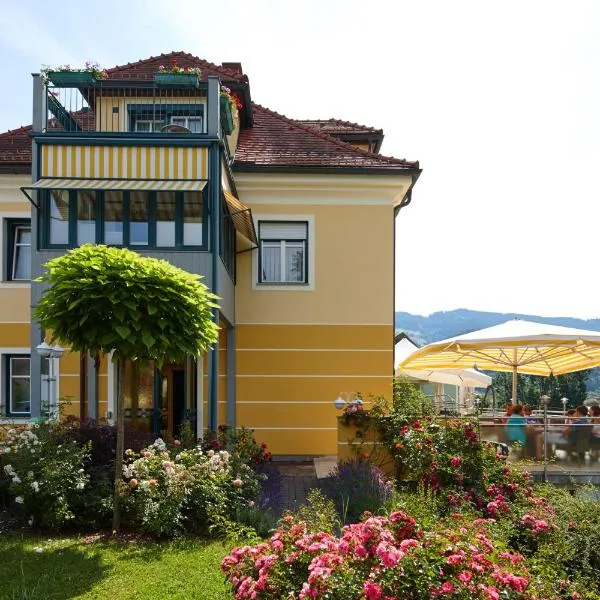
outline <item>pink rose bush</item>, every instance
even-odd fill
[[[490,529],[494,527],[494,520],[481,519],[474,523],[464,519],[453,522],[442,521],[439,528],[430,531],[420,530],[415,519],[400,511],[394,511],[387,517],[369,516],[362,522],[344,527],[339,538],[323,532],[310,533],[303,522],[295,522],[290,515],[282,522],[282,526],[266,543],[234,549],[223,561],[221,566],[238,599],[323,598],[344,600],[354,598],[373,600],[444,598],[536,598],[535,593],[530,590],[530,578],[523,556],[492,540]]]

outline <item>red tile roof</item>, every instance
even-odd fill
[[[324,132],[330,134],[361,134],[370,133],[382,135],[383,134],[383,130],[338,119],[332,118],[325,120],[316,120],[295,119],[296,122],[306,125],[315,127]]]
[[[182,51],[174,51],[167,54],[161,54],[156,57],[152,57],[128,64],[106,69],[109,79],[119,79],[152,80],[161,65],[167,67],[175,60],[180,67],[192,67],[200,69],[202,79],[206,79],[209,75],[218,77],[225,82],[242,82],[247,81],[247,76],[242,74],[240,63],[225,63],[219,66]]]
[[[291,167],[350,168],[364,169],[413,170],[419,168],[419,163],[380,155],[362,150],[320,131],[315,127],[286,117],[254,103],[254,127],[241,130],[233,168]]]
[[[4,163],[12,165],[27,165],[31,163],[32,140],[29,135],[32,127],[29,125],[0,134],[0,165]]]
[[[359,149],[339,139],[349,134],[358,134],[382,136],[381,130],[336,119],[322,120],[293,120],[256,104],[252,104],[254,126],[242,128],[233,168],[243,169],[276,168],[321,168],[387,170],[417,170],[419,163],[385,156]],[[161,64],[166,66],[174,59],[179,66],[199,67],[203,78],[214,74],[225,82],[237,82],[248,90],[248,77],[242,73],[241,63],[225,63],[219,66],[184,52],[171,52],[106,70],[110,79],[151,80]],[[31,140],[29,136],[30,126],[0,134],[0,166],[26,165],[31,163]],[[92,112],[80,117],[74,116],[86,130],[94,129]]]

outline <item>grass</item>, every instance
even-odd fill
[[[0,600],[65,600],[69,599],[120,600],[154,600],[158,599],[181,600],[215,600],[232,598],[218,565],[229,549],[220,542],[190,539],[171,542],[156,542],[145,540],[119,541],[99,538],[65,537],[56,538],[0,533]]]

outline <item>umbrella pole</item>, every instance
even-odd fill
[[[517,367],[515,364],[513,367],[512,391],[512,403],[513,405],[518,404],[518,396],[517,398],[518,392],[518,378]]]

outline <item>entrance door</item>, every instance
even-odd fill
[[[185,404],[185,374],[183,369],[172,369],[172,404],[171,408],[172,416],[172,427],[171,432],[174,436],[180,434],[180,429],[184,416]]]
[[[179,435],[182,422],[183,422],[186,405],[185,371],[181,365],[166,365],[162,370],[161,374],[162,378],[161,395],[162,415],[162,427],[166,429],[166,433],[175,436]]]

